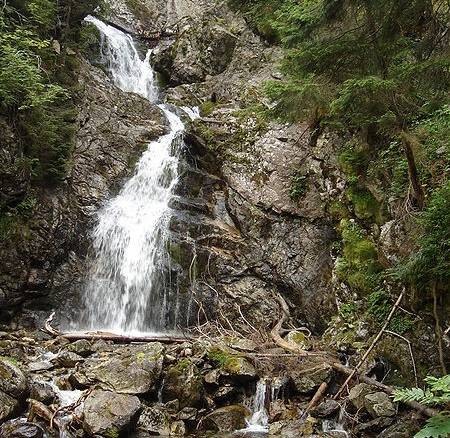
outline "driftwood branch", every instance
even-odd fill
[[[295,353],[299,355],[306,356],[316,355],[306,351],[302,349],[297,345],[286,340],[281,337],[282,329],[283,324],[289,320],[290,314],[289,308],[286,302],[281,295],[277,294],[277,300],[281,307],[282,313],[282,317],[277,323],[271,331],[271,336],[273,340],[276,344],[282,348]]]

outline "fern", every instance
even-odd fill
[[[427,420],[426,426],[413,437],[415,438],[448,438],[450,435],[450,412],[446,411],[448,412],[443,412]]]
[[[395,390],[394,395],[394,401],[400,401],[405,402],[416,401],[422,404],[428,405],[435,404],[434,395],[431,391],[427,390],[425,391],[419,388],[408,388],[404,389],[399,389]]]
[[[450,374],[439,378],[428,376],[425,380],[427,387],[425,390],[419,388],[397,389],[393,392],[394,401],[401,401],[403,402],[416,401],[425,405],[444,405],[450,402]],[[448,438],[450,435],[450,411],[443,411],[435,416],[427,420],[425,427],[414,436],[414,438]]]

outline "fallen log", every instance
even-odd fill
[[[194,338],[173,336],[155,335],[123,335],[106,332],[73,332],[65,333],[63,332],[58,335],[71,341],[82,340],[98,340],[113,341],[116,343],[139,343],[158,342],[170,344],[173,343],[182,343],[192,341]]]
[[[108,332],[99,331],[91,332],[61,332],[53,327],[51,324],[55,315],[54,311],[45,322],[44,327],[40,330],[54,337],[63,337],[68,340],[72,341],[81,340],[99,340],[112,341],[116,343],[138,343],[159,342],[168,344],[175,343],[182,343],[194,340],[194,337],[170,335],[157,335],[159,334],[152,335],[148,334],[136,335],[125,335]]]

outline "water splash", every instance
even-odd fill
[[[165,105],[159,105],[169,123],[169,133],[150,143],[138,163],[134,174],[118,194],[108,202],[98,213],[97,224],[93,232],[93,243],[94,261],[84,294],[85,310],[75,328],[86,330],[106,330],[121,333],[140,333],[167,329],[167,322],[170,317],[170,301],[165,283],[165,270],[168,265],[166,248],[168,223],[170,218],[169,202],[174,188],[178,181],[178,156],[183,144],[182,135],[184,125],[180,118]],[[102,22],[96,18],[89,16],[85,20],[96,26],[101,35],[102,59],[115,85],[123,90],[137,93],[154,102],[158,95],[153,71],[149,63],[149,53],[142,61],[132,38],[119,30]],[[198,110],[186,108],[185,111],[190,118],[198,117]]]

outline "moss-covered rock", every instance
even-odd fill
[[[246,418],[252,414],[249,409],[241,405],[231,405],[216,410],[206,416],[203,421],[203,427],[209,430],[215,430],[221,432],[233,432],[237,430],[242,429],[246,426]]]
[[[163,383],[160,391],[162,399],[165,402],[177,399],[181,409],[185,407],[201,407],[204,402],[204,390],[202,377],[198,368],[190,359],[186,358],[181,360],[176,364],[168,368],[164,376]]]
[[[117,393],[132,394],[143,394],[148,392],[153,389],[160,376],[162,370],[164,347],[159,343],[152,343],[143,345],[126,347],[119,347],[115,349],[110,353],[103,356],[89,358],[84,363],[72,376],[71,380],[78,386],[84,387],[94,383],[105,389],[114,389]]]

